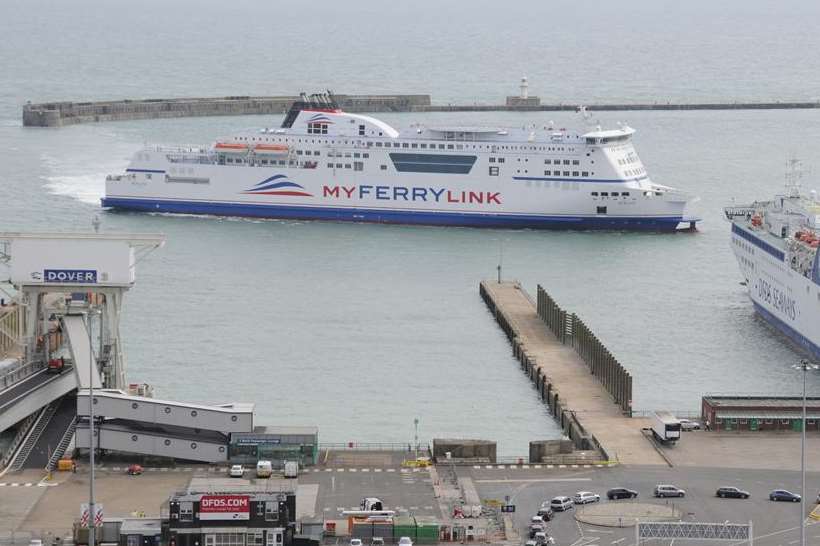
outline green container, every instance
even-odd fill
[[[440,524],[437,520],[430,518],[416,518],[416,538],[417,542],[425,544],[438,543],[439,539]]]
[[[409,537],[415,541],[416,537],[416,523],[414,517],[404,516],[395,517],[393,521],[393,538]]]

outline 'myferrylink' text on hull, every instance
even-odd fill
[[[373,117],[343,112],[329,94],[302,96],[287,113],[281,127],[236,135],[202,148],[147,147],[136,153],[124,174],[108,176],[102,205],[109,208],[159,212],[416,224],[564,229],[674,230],[681,226],[694,227],[696,220],[684,214],[691,197],[680,191],[652,182],[631,142],[634,130],[625,125],[609,131],[598,127],[578,135],[551,123],[513,129],[496,127],[431,127],[416,125],[400,131]]]

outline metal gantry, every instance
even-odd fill
[[[751,522],[743,524],[725,522],[721,523],[686,522],[639,522],[636,526],[636,545],[640,545],[642,541],[655,539],[702,540],[709,540],[748,541],[749,545],[753,544],[753,527]]]

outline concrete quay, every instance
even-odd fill
[[[212,116],[263,115],[281,115],[298,96],[229,96],[209,98],[166,98],[83,102],[68,101],[24,104],[22,111],[23,125],[29,127],[54,127],[93,122]],[[464,112],[525,111],[536,112],[575,111],[579,105],[570,103],[541,104],[537,101],[502,104],[461,104],[433,105],[429,94],[397,94],[393,95],[335,95],[342,109],[351,112]],[[799,109],[820,109],[820,102],[787,102],[681,103],[622,103],[585,105],[588,111],[605,111],[734,110]]]
[[[263,115],[282,115],[299,96],[270,96],[264,97],[236,96],[229,97],[122,100],[91,102],[68,102],[28,103],[22,107],[22,125],[30,127],[55,127],[92,122],[212,116]],[[344,110],[352,112],[402,112],[430,105],[430,95],[335,95],[337,102]]]
[[[667,464],[657,450],[643,436],[641,428],[649,426],[648,419],[630,417],[596,377],[582,358],[570,345],[566,345],[553,334],[538,314],[535,305],[516,282],[502,282],[482,281],[480,291],[483,299],[510,340],[523,369],[538,388],[540,395],[565,432],[575,443],[577,449],[596,449],[610,462],[644,465]]]

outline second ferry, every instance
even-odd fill
[[[488,127],[432,127],[416,125],[400,131],[373,117],[343,112],[330,92],[300,97],[287,112],[280,127],[236,135],[203,148],[147,147],[135,153],[124,174],[108,176],[102,205],[107,208],[164,213],[183,213],[272,218],[484,227],[674,231],[680,228],[694,229],[696,220],[685,213],[691,197],[682,191],[652,182],[632,143],[633,128],[626,126],[575,133],[550,123],[516,128]]]

